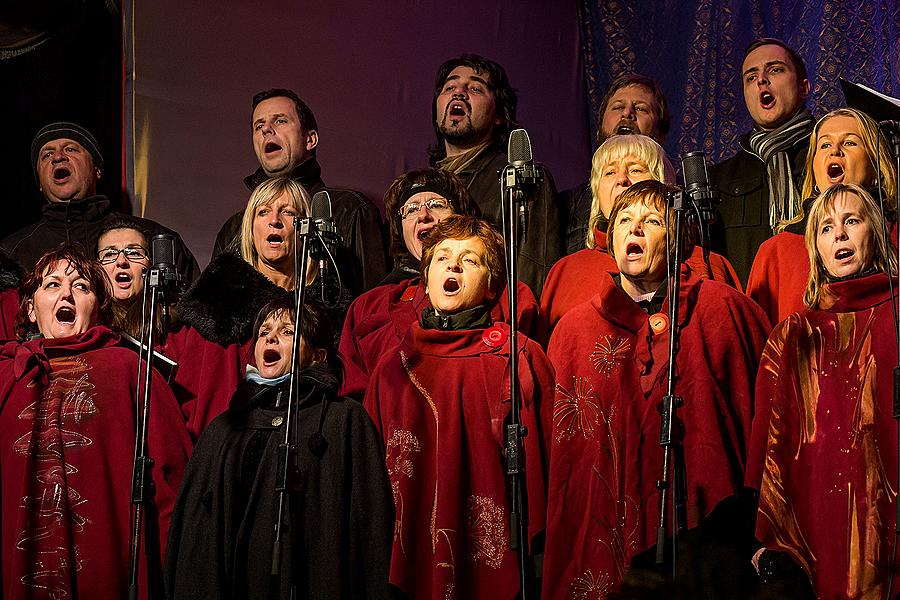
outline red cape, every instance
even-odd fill
[[[765,546],[788,553],[807,572],[819,598],[880,598],[888,582],[890,555],[894,541],[895,503],[897,491],[897,426],[892,416],[892,372],[898,359],[887,276],[878,274],[825,286],[831,295],[823,310],[806,310],[789,316],[773,330],[762,357],[757,384],[757,399],[771,407],[755,418],[747,485],[761,490],[756,535]]]
[[[561,319],[550,341],[548,355],[557,373],[548,492],[547,541],[544,566],[544,599],[569,598],[577,594],[608,593],[617,588],[632,557],[655,544],[658,521],[658,491],[654,485],[661,473],[662,451],[659,445],[660,418],[656,408],[666,391],[669,329],[665,315],[648,316],[615,283],[609,274],[600,277],[600,291],[592,300],[573,309]],[[770,327],[762,311],[737,290],[719,282],[699,279],[686,266],[680,301],[680,348],[677,359],[679,377],[675,392],[686,402],[677,415],[686,424],[685,450],[688,490],[688,526],[693,527],[722,500],[735,494],[742,488],[753,408],[753,389],[757,360]]]
[[[14,328],[17,315],[19,308],[19,299],[18,290],[14,288],[9,288],[0,292],[0,340],[11,340],[15,339],[15,333]]]
[[[601,275],[606,272],[617,273],[618,269],[616,262],[607,252],[607,240],[604,232],[595,229],[594,238],[598,245],[591,249],[585,249],[560,259],[550,270],[543,288],[540,303],[540,314],[551,332],[562,316],[576,306],[588,301],[599,292],[601,285]],[[685,263],[689,264],[697,277],[714,279],[740,290],[741,286],[735,270],[725,257],[710,252],[710,264],[713,276],[710,278],[701,247],[696,247]]]
[[[116,344],[119,338],[105,327],[95,327],[80,336],[6,344],[0,348],[0,461],[2,477],[2,576],[4,598],[90,598],[119,600],[126,596],[129,549],[130,496],[133,464],[137,354]],[[156,487],[155,499],[159,512],[159,548],[164,548],[173,503],[191,446],[177,404],[163,378],[154,371],[148,443],[154,463],[151,474]],[[140,588],[147,591],[146,578]]]
[[[746,293],[763,308],[772,323],[777,324],[793,313],[807,309],[802,300],[808,284],[810,269],[809,256],[805,244],[803,235],[789,232],[781,232],[766,241],[760,246],[752,265],[748,280]],[[896,222],[891,226],[892,249],[896,252],[898,231]]]
[[[382,358],[391,354],[400,344],[425,307],[430,306],[423,286],[419,286],[419,280],[414,278],[392,285],[379,286],[359,296],[350,306],[343,327],[338,352],[344,367],[344,377],[340,394],[362,400],[369,382],[369,377]],[[523,334],[529,337],[540,336],[539,328],[541,324],[537,302],[528,286],[518,282],[518,325]],[[500,297],[493,307],[491,315],[494,321],[508,322],[508,287],[504,287]]]
[[[519,592],[517,554],[509,549],[509,518],[507,486],[503,457],[505,422],[509,409],[508,359],[509,353],[508,327],[500,323],[487,329],[456,331],[424,330],[416,323],[400,347],[375,369],[364,403],[385,441],[388,470],[393,488],[396,516],[390,582],[412,598],[510,600]],[[546,490],[542,430],[538,416],[541,404],[552,399],[552,372],[544,353],[535,342],[521,336],[519,377],[522,395],[522,424],[528,428],[525,446],[529,541],[544,529]]]

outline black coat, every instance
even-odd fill
[[[565,231],[563,230],[564,210],[557,202],[555,183],[549,171],[541,166],[543,180],[529,205],[529,216],[525,241],[520,244],[518,254],[518,279],[528,285],[536,297],[540,297],[543,284],[550,269],[557,260],[563,256]],[[502,230],[501,190],[499,174],[508,164],[507,154],[494,146],[487,149],[458,175],[466,185],[483,218]]]
[[[243,380],[233,398],[229,410],[215,419],[200,437],[186,470],[172,516],[166,558],[166,586],[169,598],[176,600],[290,598],[290,583],[297,587],[296,598],[338,599],[388,597],[388,573],[394,523],[394,508],[380,436],[362,406],[353,400],[333,396],[338,381],[319,365],[303,372],[299,380],[299,402],[295,425],[296,464],[289,479],[279,579],[270,577],[278,499],[275,491],[279,444],[283,442],[287,383],[272,387]]]
[[[151,220],[135,216],[118,213],[112,210],[109,200],[103,196],[93,196],[84,199],[65,202],[52,202],[42,206],[42,216],[40,220],[6,237],[0,244],[10,257],[30,271],[45,252],[64,242],[80,243],[90,256],[96,256],[98,238],[103,227],[110,221],[116,218],[125,217],[134,221],[151,237],[158,234],[167,233],[175,236],[176,244],[175,260],[177,269],[187,283],[194,281],[200,274],[198,263],[178,233]]]
[[[589,223],[590,212],[592,201],[592,193],[589,181],[577,186],[559,193],[560,204],[567,209],[566,230],[566,241],[565,254],[569,255],[586,248],[586,240]]]
[[[365,196],[358,192],[346,189],[327,187],[321,177],[321,169],[314,155],[292,169],[290,177],[302,185],[311,196],[324,189],[329,192],[335,225],[343,240],[338,252],[337,260],[344,284],[355,296],[375,286],[387,274],[387,261],[385,235],[379,211]],[[213,258],[224,251],[235,249],[235,243],[239,244],[241,223],[245,211],[241,210],[226,221],[217,235],[213,252]],[[243,179],[245,184],[250,191],[269,178],[261,168]]]
[[[711,250],[727,257],[734,267],[743,286],[746,287],[751,267],[760,245],[774,234],[769,222],[769,199],[768,178],[765,164],[755,155],[746,150],[749,134],[741,138],[741,150],[735,155],[721,163],[712,166],[709,170],[710,182],[720,193],[721,201],[718,207],[717,222],[710,230]],[[788,152],[791,159],[795,186],[799,196],[805,171],[805,158],[809,143],[809,137],[803,137]]]

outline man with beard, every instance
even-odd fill
[[[104,161],[95,136],[82,126],[69,122],[55,122],[44,126],[36,135],[31,144],[31,159],[39,189],[48,202],[42,208],[42,216],[39,221],[7,236],[0,244],[9,256],[28,270],[32,269],[39,258],[47,251],[63,242],[80,243],[83,249],[92,252],[96,249],[99,236],[107,223],[122,216],[112,210],[110,199],[97,194],[97,185],[103,171]],[[185,282],[190,283],[199,275],[199,266],[192,254],[176,232],[148,219],[133,217],[134,221],[151,236],[164,233],[175,235],[175,265]]]
[[[643,134],[663,145],[670,128],[670,119],[665,97],[661,88],[653,79],[643,75],[631,73],[620,75],[613,81],[602,100],[598,114],[599,124],[596,137],[596,147],[600,146],[606,139],[614,135]],[[560,204],[568,209],[566,233],[566,254],[571,254],[584,249],[592,198],[589,181],[560,193]]]
[[[508,163],[506,148],[509,132],[516,127],[517,92],[510,84],[502,65],[474,54],[466,54],[447,61],[440,66],[436,76],[433,106],[433,120],[437,141],[429,151],[431,165],[454,173],[465,183],[483,218],[502,228],[502,206],[499,173]],[[528,224],[518,248],[518,279],[529,286],[538,298],[549,269],[562,254],[563,244],[560,209],[556,201],[555,184],[548,170],[541,166],[543,179],[539,187],[530,195]]]
[[[752,42],[745,52],[741,70],[745,104],[755,124],[754,129],[740,138],[740,150],[735,155],[710,169],[710,179],[722,195],[717,224],[712,232],[713,250],[725,255],[733,265],[745,287],[751,266],[760,245],[769,238],[780,221],[792,218],[801,200],[799,190],[804,174],[804,160],[814,122],[804,103],[810,90],[806,67],[799,55],[783,41],[775,38],[761,38]]]
[[[251,192],[261,183],[271,178],[282,176],[289,177],[301,184],[311,196],[324,189],[329,192],[337,232],[342,238],[337,257],[342,280],[354,296],[375,286],[386,274],[386,253],[379,210],[362,194],[356,191],[325,186],[315,152],[319,141],[317,121],[311,109],[293,91],[286,89],[271,89],[257,93],[252,100],[251,130],[253,146],[259,165],[256,171],[244,178],[245,185]],[[243,208],[223,224],[217,236],[212,258],[226,250],[240,250],[240,228],[243,212]]]

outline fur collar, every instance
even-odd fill
[[[23,277],[22,268],[13,260],[0,252],[0,291],[12,288],[18,288]]]
[[[207,340],[223,345],[245,342],[252,337],[252,325],[259,310],[268,302],[289,293],[275,285],[237,255],[227,252],[219,255],[213,260],[182,298],[177,307],[180,320],[194,328]]]

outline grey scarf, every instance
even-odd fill
[[[769,193],[769,209],[770,227],[774,231],[779,222],[793,218],[796,214],[799,203],[799,193],[794,185],[791,161],[787,151],[800,140],[809,137],[813,124],[812,114],[806,109],[804,109],[775,130],[756,130],[750,134],[748,142],[751,152],[757,156],[766,164]]]

